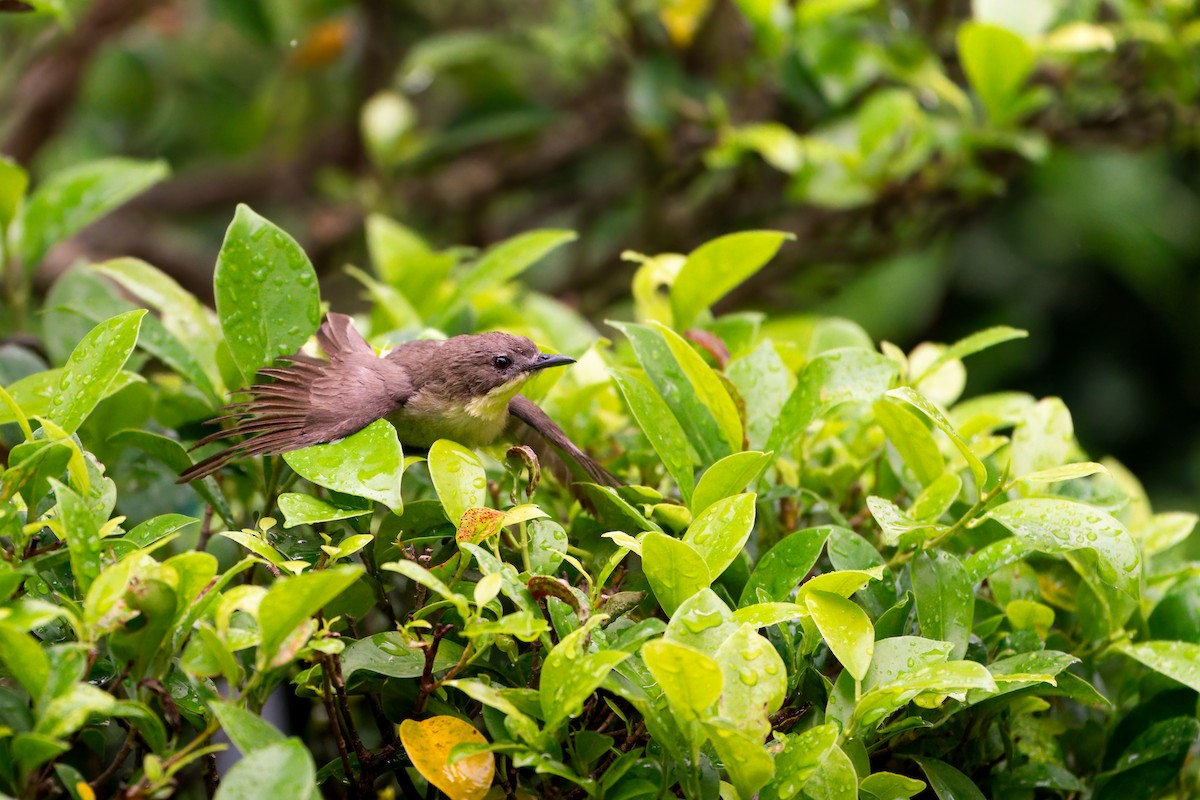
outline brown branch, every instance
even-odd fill
[[[71,31],[49,51],[34,60],[27,68],[16,89],[15,110],[11,112],[12,123],[1,149],[19,163],[28,164],[44,144],[54,136],[69,116],[87,68],[96,54],[109,40],[118,36],[141,18],[162,0],[98,0],[86,12]]]

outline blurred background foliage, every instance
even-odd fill
[[[729,299],[725,307],[842,315],[907,348],[922,340],[946,341],[1000,322],[1030,329],[1028,343],[999,351],[972,371],[972,394],[1003,385],[1066,399],[1085,449],[1117,455],[1146,480],[1156,505],[1197,508],[1200,493],[1200,270],[1200,170],[1197,163],[1200,26],[1193,0],[497,0],[5,0],[0,3],[0,150],[41,178],[72,164],[114,155],[167,160],[173,176],[48,254],[38,269],[40,291],[76,259],[134,255],[156,264],[207,301],[217,249],[235,203],[247,202],[301,238],[337,308],[352,309],[362,290],[342,267],[367,263],[364,220],[385,213],[440,249],[457,243],[480,247],[536,226],[575,229],[581,240],[531,271],[530,282],[598,319],[621,312],[636,264],[621,259],[622,250],[686,252],[718,234],[749,228],[782,228],[798,235],[764,272]]]

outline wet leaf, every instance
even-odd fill
[[[259,668],[274,666],[285,640],[299,627],[362,576],[362,569],[352,566],[337,566],[318,572],[310,572],[290,578],[277,578],[261,601],[258,611],[258,621],[261,634],[259,649]]]
[[[56,389],[50,399],[45,415],[68,433],[74,433],[89,416],[120,372],[135,347],[141,323],[146,311],[141,309],[121,314],[97,325],[79,342],[59,375]],[[23,406],[26,414],[32,413]]]
[[[591,632],[591,627],[582,627],[565,636],[546,658],[541,674],[539,697],[546,731],[553,731],[568,719],[578,716],[585,702],[599,687],[614,666],[629,657],[629,653],[617,649],[588,653],[588,638]]]
[[[372,509],[369,502],[361,501],[354,497],[346,496],[336,503],[306,494],[298,493],[283,493],[278,500],[279,508],[285,517],[284,528],[291,528],[299,525],[333,521],[360,517],[371,513]]]
[[[767,449],[780,453],[794,442],[814,420],[840,405],[853,402],[874,403],[887,391],[898,371],[894,362],[882,355],[871,350],[856,348],[845,348],[824,352],[807,362],[800,374],[797,385],[783,407],[767,444]]]
[[[960,659],[965,655],[973,622],[974,602],[974,587],[961,563],[952,554],[942,551],[924,551],[912,561],[912,583],[921,633],[932,639],[949,642],[954,646],[950,656],[954,659]]]
[[[1113,646],[1114,651],[1122,653],[1167,676],[1182,683],[1195,690],[1200,692],[1200,644],[1176,641],[1153,641],[1140,643],[1124,643]]]
[[[703,557],[689,544],[658,532],[648,532],[642,540],[642,555],[643,569],[659,603],[669,617],[687,599],[700,590],[708,588],[712,582],[712,577]]]
[[[861,681],[869,668],[874,651],[874,630],[865,612],[855,603],[838,595],[820,591],[809,591],[804,598],[813,621],[836,658],[857,681]]]
[[[781,708],[787,692],[787,671],[783,660],[769,640],[759,634],[752,624],[742,624],[723,642],[714,656],[723,673],[723,690],[719,703],[720,717],[731,722],[742,732],[759,742],[764,740],[771,727],[768,716]]]
[[[769,600],[784,601],[812,570],[828,538],[834,529],[830,525],[797,531],[784,537],[759,559],[742,594],[740,604],[744,606],[759,599],[760,594]]]
[[[723,689],[723,675],[717,662],[707,655],[685,645],[665,640],[655,640],[646,643],[640,651],[645,664],[665,694],[672,712],[682,721],[704,720],[709,717]]]
[[[683,539],[685,543],[690,544],[705,562],[709,573],[714,579],[724,572],[742,550],[753,529],[755,518],[755,494],[748,493],[725,498],[713,503],[691,523]]]
[[[713,305],[733,289],[760,270],[776,253],[785,241],[795,238],[793,234],[776,231],[744,231],[716,238],[702,245],[688,255],[671,287],[671,302],[674,315],[674,328],[684,330],[691,326],[699,313]]]
[[[485,506],[487,499],[487,481],[485,472],[479,457],[471,450],[451,440],[442,439],[437,441],[430,447],[428,457],[428,469],[436,491],[449,520],[457,525],[468,508]]]
[[[222,777],[214,800],[253,800],[264,797],[295,798],[299,800],[316,800],[319,796],[316,781],[315,765],[308,750],[299,739],[294,737],[256,749],[239,761]]]
[[[685,497],[685,503],[689,504],[693,514],[700,514],[716,502],[741,492],[749,486],[753,486],[771,462],[773,454],[754,451],[747,451],[731,454],[719,460],[705,471],[697,484],[694,496],[690,501]]]
[[[693,490],[694,479],[692,449],[688,441],[687,435],[665,402],[640,376],[629,370],[612,369],[612,375],[635,419],[661,460],[668,473],[674,478],[685,503],[690,503]]]
[[[385,419],[376,421],[354,434],[340,441],[317,445],[283,454],[284,459],[292,469],[308,480],[332,490],[380,502],[396,513],[402,511],[401,480],[404,464],[404,456],[395,430]]]
[[[940,800],[987,800],[983,794],[970,778],[954,767],[940,760],[912,756],[925,773],[930,785]]]
[[[320,321],[320,300],[316,274],[304,251],[292,237],[245,205],[239,205],[225,236],[214,273],[214,292],[218,317],[228,348],[243,376],[248,381],[262,368],[274,362],[277,358],[295,353],[315,331]]]
[[[452,716],[436,716],[420,722],[410,719],[404,720],[399,727],[401,742],[413,765],[426,780],[443,792],[452,800],[480,800],[487,792],[493,782],[496,760],[491,752],[482,752],[451,762],[450,755],[455,746],[465,744],[484,744],[488,741],[479,731],[468,723]]]

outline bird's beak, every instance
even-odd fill
[[[532,372],[554,367],[575,363],[575,359],[561,354],[538,354],[527,367],[527,371]]]

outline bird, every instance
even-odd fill
[[[231,462],[250,456],[275,455],[344,438],[385,417],[396,429],[400,442],[408,449],[427,449],[438,439],[449,439],[471,448],[493,444],[522,423],[596,483],[613,488],[622,485],[619,480],[579,448],[551,418],[531,400],[518,392],[537,371],[575,363],[570,356],[542,353],[529,338],[498,332],[461,335],[441,340],[411,340],[380,356],[363,338],[348,315],[329,312],[315,335],[325,359],[298,352],[257,373],[271,381],[256,383],[241,391],[249,398],[226,406],[209,424],[234,423],[195,442],[192,450],[237,435],[245,438],[183,470],[177,482],[184,483],[210,476]]]

